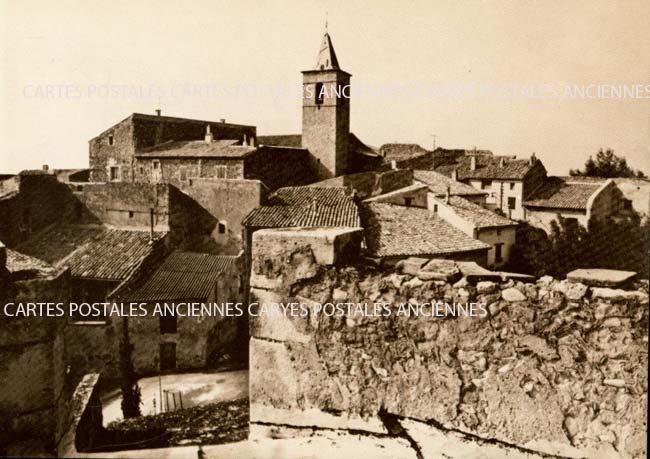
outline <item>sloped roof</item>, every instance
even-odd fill
[[[399,143],[390,143],[382,145],[379,149],[380,154],[388,161],[393,160],[399,161],[401,160],[410,159],[417,156],[429,153],[433,153],[417,144]]]
[[[435,168],[435,171],[451,177],[452,170],[456,170],[457,180],[476,179],[523,180],[526,175],[537,163],[537,161],[532,163],[529,159],[518,159],[510,157],[485,155],[460,156],[455,164],[446,164]],[[476,159],[476,168],[472,171],[471,166],[472,157]]]
[[[212,295],[218,278],[224,273],[236,268],[237,257],[201,253],[176,251],[169,255],[158,269],[139,287],[126,295],[124,301],[140,302],[174,300],[206,300]]]
[[[58,270],[52,265],[34,257],[10,249],[6,249],[6,268],[11,274],[23,273],[27,272],[42,275],[49,275],[54,273]]]
[[[435,214],[426,209],[379,203],[371,203],[363,207],[363,211],[368,251],[371,255],[382,257],[422,255],[439,255],[465,252],[479,250],[487,250],[490,246],[478,240],[473,239],[451,225]]]
[[[480,206],[458,196],[450,196],[449,205],[458,215],[474,224],[475,227],[480,228],[494,227],[513,226],[517,226],[518,223]]]
[[[279,189],[269,198],[269,205],[257,207],[242,221],[243,226],[271,228],[286,227],[361,227],[357,205],[344,187],[317,187],[305,186],[303,187],[287,187]]]
[[[338,60],[332,43],[331,38],[328,33],[325,33],[322,40],[319,50],[317,61],[315,69],[318,70],[340,70]]]
[[[256,147],[245,145],[239,145],[239,140],[217,140],[207,144],[204,140],[194,140],[192,141],[172,141],[163,143],[150,148],[143,149],[135,153],[137,157],[149,157],[153,158],[172,157],[190,157],[195,158],[200,157],[223,158],[241,158],[255,151]]]
[[[448,187],[449,187],[451,195],[464,196],[468,196],[487,195],[487,193],[465,184],[452,179],[438,172],[425,170],[414,170],[414,179],[427,185],[432,193],[433,193],[437,196],[444,196],[446,193]]]
[[[302,135],[298,134],[293,134],[291,135],[276,135],[258,136],[257,139],[259,145],[276,146],[280,146],[298,148],[302,148]]]
[[[586,210],[589,199],[602,185],[602,183],[584,182],[568,182],[559,177],[548,177],[544,184],[538,188],[530,198],[523,203],[528,207],[560,209],[582,210]]]
[[[163,232],[154,232],[154,244],[150,244],[150,233],[146,231],[120,230],[99,226],[90,227],[74,225],[54,226],[36,235],[17,247],[20,252],[40,259],[59,267],[70,267],[72,277],[108,280],[124,280],[135,270],[139,267],[140,263],[157,248],[157,243],[167,234]]]

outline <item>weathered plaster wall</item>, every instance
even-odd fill
[[[215,245],[216,253],[234,255],[243,249],[242,232],[241,222],[250,211],[263,203],[266,198],[267,190],[259,180],[222,180],[194,179],[191,183],[181,188],[182,192],[194,201],[195,205],[199,207],[213,219],[213,223],[210,227],[209,235]],[[220,230],[219,222],[223,225]]]
[[[485,303],[488,313],[486,317],[371,317],[353,314],[335,318],[315,314],[312,308],[308,317],[262,316],[251,319],[250,374],[251,422],[275,429],[274,435],[313,435],[314,431],[366,432],[369,436],[392,434],[408,439],[423,457],[442,457],[430,452],[439,447],[436,435],[450,441],[449,435],[461,434],[479,443],[489,441],[494,453],[490,457],[536,457],[544,453],[559,457],[642,458],[646,450],[647,357],[648,303],[647,283],[636,291],[611,290],[544,278],[535,283],[485,281],[472,284],[460,277],[452,262],[436,262],[427,273],[404,268],[406,272],[381,272],[365,266],[327,266],[319,263],[308,245],[301,239],[274,251],[263,245],[253,247],[252,300],[266,303],[295,301],[308,304],[331,302],[376,302],[421,304],[434,301]],[[460,443],[444,457],[474,457],[463,452]],[[515,456],[506,455],[508,448],[515,450]]]

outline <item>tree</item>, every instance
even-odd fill
[[[122,336],[119,345],[119,361],[121,377],[121,390],[122,394],[121,407],[124,418],[129,418],[141,416],[140,406],[141,402],[141,391],[138,385],[132,359],[133,346],[130,342],[129,335],[128,318],[124,317],[122,320]]]
[[[570,170],[570,176],[586,176],[591,177],[614,178],[618,177],[629,178],[645,178],[646,176],[642,171],[634,169],[628,166],[625,158],[615,155],[612,149],[603,150],[602,147],[598,152],[595,161],[591,155],[585,163],[584,170],[574,169]]]

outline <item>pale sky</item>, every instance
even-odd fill
[[[641,96],[650,97],[650,4],[647,0],[443,1],[281,1],[161,1],[157,0],[65,1],[0,0],[2,74],[0,89],[0,174],[48,164],[53,168],[87,167],[89,139],[134,112],[152,113],[160,105],[165,115],[257,125],[258,135],[301,133],[300,71],[313,68],[328,16],[329,30],[341,67],[352,74],[351,130],[373,147],[390,142],[418,143],[430,149],[435,134],[438,147],[491,149],[495,154],[528,156],[534,151],[551,173],[566,174],[603,146],[612,148],[632,165],[650,174],[650,99],[559,97],[566,85],[642,85]],[[532,85],[543,98],[499,92],[515,85]],[[453,86],[462,91],[458,96],[444,92]]]

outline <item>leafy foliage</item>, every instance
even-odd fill
[[[517,229],[515,246],[507,269],[537,276],[548,275],[559,278],[565,277],[568,272],[580,268],[603,268],[635,271],[647,278],[649,271],[650,223],[647,219],[642,221],[638,216],[622,219],[609,218],[599,220],[591,218],[586,229],[573,219],[562,218],[559,214],[557,219],[552,222],[550,235],[528,224],[523,224]]]
[[[642,178],[646,177],[642,171],[634,169],[628,166],[625,158],[615,155],[612,149],[603,150],[602,147],[598,152],[595,161],[591,155],[584,164],[584,170],[574,169],[570,171],[570,176],[581,176],[611,178],[619,177],[628,178]]]

